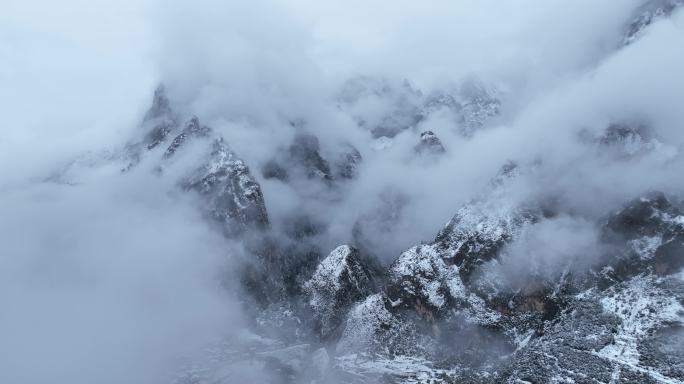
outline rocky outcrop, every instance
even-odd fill
[[[422,245],[410,249],[403,253],[389,268],[387,288],[388,296],[392,301],[393,306],[402,306],[415,309],[419,316],[432,322],[441,311],[454,306],[454,301],[465,297],[465,288],[461,280],[458,267],[452,264],[448,265],[434,246]]]
[[[575,301],[564,310],[557,320],[547,325],[542,336],[532,341],[524,348],[518,351],[504,370],[500,380],[507,382],[525,381],[538,382],[569,381],[581,382],[589,377],[602,382],[648,383],[677,382],[683,378],[681,370],[662,369],[658,362],[664,361],[653,357],[672,347],[673,343],[658,341],[659,345],[654,348],[654,342],[662,333],[677,329],[684,320],[684,308],[681,303],[683,284],[681,280],[669,279],[664,280],[651,275],[636,277],[612,287],[605,292],[590,290],[577,297]]]
[[[296,165],[302,167],[308,178],[331,179],[331,171],[329,162],[321,156],[319,140],[315,135],[307,133],[301,133],[296,135],[292,143],[288,149],[288,157],[291,162]]]
[[[419,154],[423,154],[438,155],[444,153],[446,151],[440,139],[431,131],[425,131],[420,134],[420,142],[413,149]]]
[[[304,284],[304,289],[321,337],[327,339],[333,334],[344,319],[347,312],[354,303],[361,300],[371,293],[373,283],[371,274],[363,263],[357,250],[347,245],[342,245],[333,250],[326,258],[321,261],[312,277]]]
[[[622,45],[628,45],[632,43],[640,37],[648,26],[661,19],[669,16],[679,7],[684,5],[684,1],[680,0],[650,0],[643,5],[636,11],[634,16],[625,29],[622,41]]]
[[[457,114],[462,111],[462,106],[455,96],[445,91],[437,90],[427,95],[423,103],[422,116],[423,120],[427,118],[432,114],[444,110]]]
[[[207,154],[200,158],[201,164],[193,168],[191,172],[177,182],[185,190],[197,192],[201,197],[202,208],[213,221],[218,224],[224,233],[230,237],[238,236],[248,230],[263,229],[268,226],[268,217],[261,188],[252,175],[248,167],[228,146],[222,137],[208,127],[201,124],[199,119],[193,115],[182,128],[177,124],[178,118],[173,112],[164,88],[160,85],[154,93],[152,105],[145,116],[142,127],[149,130],[140,142],[129,145],[127,151],[132,162],[125,170],[135,166],[142,158],[173,137],[161,156],[159,169],[163,171],[165,163],[173,160],[177,152],[181,151],[191,141],[196,141],[205,148]]]
[[[501,107],[501,98],[496,89],[474,78],[468,79],[458,86],[434,91],[426,96],[407,81],[398,82],[383,78],[359,77],[347,82],[338,96],[341,107],[355,119],[358,125],[369,130],[374,138],[386,137],[391,138],[404,131],[416,127],[435,113],[446,112],[453,120],[454,124],[462,135],[467,137],[488,124],[491,118],[499,114]]]
[[[486,261],[494,259],[505,244],[514,240],[529,226],[533,225],[542,213],[521,208],[513,204],[504,204],[507,200],[503,198],[506,183],[517,175],[515,166],[507,165],[489,186],[495,191],[465,205],[432,243],[416,246],[404,252],[389,266],[383,292],[350,313],[341,344],[364,344],[359,340],[360,334],[368,335],[367,345],[382,345],[386,340],[399,331],[383,332],[383,328],[401,330],[404,334],[408,332],[413,341],[420,340],[421,352],[430,355],[443,348],[434,346],[450,337],[461,337],[467,333],[481,336],[483,343],[495,340],[495,344],[509,336],[495,336],[496,333],[515,329],[516,323],[507,324],[506,313],[501,313],[500,302],[488,301],[488,296],[480,297],[478,292],[469,286],[469,275]],[[465,360],[486,359],[473,348],[457,352],[448,347],[453,358]],[[520,312],[529,312],[534,304],[520,304]],[[362,311],[375,313],[371,319],[364,318]],[[368,325],[377,323],[393,325],[372,327]],[[349,327],[358,327],[361,332]]]
[[[169,158],[189,139],[201,137],[208,137],[211,133],[211,129],[208,127],[200,125],[199,119],[195,116],[193,116],[180,133],[176,135],[167,148],[163,155],[164,158]]]
[[[329,162],[323,158],[320,152],[320,146],[318,138],[315,135],[307,133],[299,133],[294,138],[287,150],[283,151],[275,158],[266,163],[262,169],[262,173],[265,178],[275,178],[286,182],[293,174],[302,175],[310,179],[331,180],[332,178]]]
[[[334,163],[334,175],[336,179],[353,179],[358,175],[359,169],[358,169],[363,159],[361,154],[356,147],[350,144],[344,144],[342,149]]]
[[[352,79],[345,83],[338,96],[341,105],[356,120],[358,125],[369,130],[374,137],[392,137],[409,128],[416,126],[422,119],[421,107],[423,95],[420,91],[415,89],[408,81],[395,82],[388,79],[363,76]],[[369,103],[375,106],[373,113],[367,113]]]
[[[141,143],[146,149],[151,150],[166,140],[170,133],[177,128],[177,118],[171,109],[170,102],[166,94],[165,87],[161,85],[155,90],[153,98],[152,104],[145,116],[143,122],[143,127],[148,130]]]
[[[623,208],[609,217],[606,222],[604,229],[604,237],[618,248],[615,255],[602,275],[612,281],[620,281],[633,276],[644,273],[654,273],[660,275],[668,275],[679,271],[684,265],[684,216],[681,210],[677,207],[661,192],[653,192],[630,202]]]
[[[254,179],[245,163],[232,152],[221,138],[213,139],[211,152],[206,162],[181,183],[185,189],[198,192],[203,198],[205,209],[215,221],[221,225],[227,235],[232,236],[239,234],[248,229],[264,229],[268,224],[268,218],[260,186]]]
[[[616,317],[604,312],[599,302],[594,299],[583,299],[574,304],[566,310],[556,323],[547,328],[543,336],[533,340],[518,350],[503,371],[498,381],[503,382],[558,382],[567,381],[582,382],[587,376],[602,382],[610,382],[613,370],[610,362],[605,361],[594,353],[613,342],[615,332],[619,323]]]
[[[647,126],[631,123],[615,123],[610,125],[598,135],[591,139],[598,145],[599,154],[611,156],[620,160],[634,158],[638,156],[645,155],[665,147],[658,139],[653,136]]]
[[[470,136],[476,131],[485,127],[489,120],[499,114],[502,102],[500,97],[494,88],[485,84],[477,79],[469,79],[463,83],[460,90],[461,102],[462,106],[459,119],[461,133],[465,136]]]
[[[301,132],[296,134],[291,143],[286,149],[282,149],[277,155],[263,166],[262,173],[266,179],[274,178],[287,183],[292,178],[303,178],[311,180],[320,180],[329,184],[336,180],[353,179],[357,175],[358,167],[362,160],[361,154],[352,144],[344,144],[340,146],[339,151],[333,161],[328,161],[323,155],[318,137],[310,133]]]
[[[575,267],[570,259],[563,270],[553,275],[532,275],[524,285],[511,287],[480,271],[486,266],[498,263],[509,244],[514,244],[530,230],[550,216],[539,204],[505,204],[506,186],[522,172],[516,164],[507,164],[490,184],[491,191],[463,206],[432,243],[419,245],[404,252],[389,267],[386,284],[382,292],[371,296],[350,311],[338,347],[338,353],[371,352],[381,357],[367,357],[356,363],[341,357],[340,367],[358,373],[357,367],[365,367],[370,379],[372,367],[390,364],[387,356],[396,361],[396,351],[387,347],[394,344],[409,359],[425,358],[429,361],[449,360],[448,369],[433,367],[427,370],[447,380],[484,383],[549,382],[583,382],[588,377],[604,382],[677,382],[682,379],[681,364],[673,363],[669,356],[681,356],[681,348],[675,347],[684,325],[684,282],[678,274],[684,266],[683,232],[684,218],[678,205],[662,193],[650,193],[632,201],[600,222],[602,242],[606,243],[605,252],[592,267]],[[412,349],[398,340],[410,340],[416,348]],[[444,340],[464,340],[456,347]],[[672,341],[662,335],[673,335]],[[466,340],[476,340],[471,346]]]
[[[506,184],[518,175],[517,165],[506,164],[490,184],[490,191],[462,206],[435,238],[435,246],[445,260],[458,266],[462,278],[467,281],[475,270],[484,263],[494,258],[506,244],[516,239],[529,227],[545,215],[540,205],[535,203],[515,202],[506,193]]]

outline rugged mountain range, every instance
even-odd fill
[[[589,221],[563,203],[563,196],[535,194],[521,198],[514,191],[517,182],[537,172],[538,163],[504,162],[479,194],[459,208],[433,239],[406,249],[389,264],[378,259],[372,250],[382,246],[372,234],[392,225],[404,198],[399,192],[383,195],[378,210],[359,216],[347,243],[325,250],[318,238],[328,228],[306,213],[287,218],[276,229],[270,221],[259,179],[300,187],[297,180],[307,180],[333,195],[363,172],[364,156],[351,143],[340,143],[336,157],[325,153],[315,132],[293,123],[296,134],[259,168],[250,168],[219,133],[195,117],[176,114],[163,87],[159,87],[141,126],[142,136],[111,157],[125,162],[123,175],[146,160],[154,162],[160,175],[187,150],[198,154],[188,172],[175,181],[178,189],[197,196],[206,219],[227,238],[242,242],[252,261],[241,267],[243,301],[253,325],[239,337],[219,343],[203,359],[182,367],[177,383],[232,383],[239,379],[236,372],[258,371],[265,382],[434,383],[684,383],[684,206],[676,192],[648,191],[603,214],[599,220]],[[402,133],[414,131],[434,113],[447,113],[464,141],[495,122],[506,97],[503,92],[477,79],[428,95],[408,83],[361,76],[346,83],[337,96],[338,106],[381,145]],[[571,253],[551,271],[533,265],[521,274],[514,267],[517,248],[542,228],[570,222],[586,225],[599,232],[590,260]],[[618,161],[625,161],[666,147],[644,124],[617,122],[605,126],[598,135],[580,134],[577,140]],[[683,2],[676,0],[652,1],[627,24],[621,45],[633,43],[653,21],[669,16]],[[450,150],[433,131],[418,131],[411,156],[438,158]],[[65,180],[67,171],[50,179]],[[370,112],[364,106],[370,103],[377,107]]]

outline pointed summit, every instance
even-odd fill
[[[165,86],[161,83],[155,90],[151,106],[148,110],[143,120],[143,126],[149,130],[143,140],[145,147],[149,150],[154,148],[161,143],[165,141],[168,135],[175,130],[177,123],[170,106],[170,102],[166,94]]]
[[[431,131],[425,131],[420,134],[420,141],[414,148],[415,152],[422,154],[429,154],[436,155],[441,154],[446,152],[446,151],[440,139]]]
[[[154,92],[152,104],[145,116],[144,121],[147,121],[159,118],[165,116],[169,116],[171,113],[170,102],[166,94],[166,89],[164,85],[160,83],[157,87]]]

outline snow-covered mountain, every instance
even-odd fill
[[[529,162],[505,161],[478,193],[454,211],[452,217],[432,240],[410,247],[390,261],[376,259],[373,236],[386,225],[391,230],[402,210],[401,192],[382,196],[383,205],[359,216],[353,236],[332,250],[322,249],[320,238],[329,228],[307,212],[287,219],[285,228],[270,228],[258,177],[291,186],[312,199],[340,199],[346,187],[364,172],[365,157],[352,144],[344,144],[335,156],[325,151],[318,137],[302,123],[291,124],[299,133],[272,155],[256,178],[224,141],[194,117],[181,127],[160,87],[142,126],[152,127],[143,140],[127,149],[136,162],[160,145],[166,147],[159,161],[161,166],[190,140],[211,142],[212,150],[204,163],[178,184],[182,189],[199,193],[211,218],[225,227],[227,236],[238,236],[251,229],[249,237],[265,244],[250,247],[259,262],[249,267],[246,294],[256,297],[255,320],[247,346],[238,341],[223,347],[231,357],[212,357],[209,366],[180,376],[180,383],[231,382],[231,366],[243,365],[268,372],[282,381],[419,382],[544,383],[548,382],[673,383],[684,381],[681,328],[684,324],[684,281],[680,275],[684,260],[684,209],[677,195],[651,191],[594,216],[573,211],[564,201],[564,192],[520,194],[519,187],[544,173],[546,158]],[[415,131],[434,113],[446,114],[464,141],[486,128],[504,106],[502,93],[471,78],[458,87],[425,94],[406,81],[398,83],[370,77],[357,77],[345,83],[338,95],[339,108],[380,143],[375,150],[380,152],[406,131]],[[578,130],[577,142],[613,161],[626,162],[661,151],[665,145],[643,123],[612,123],[596,133]],[[550,267],[542,261],[520,267],[520,252],[556,252],[555,248],[528,248],[538,236],[551,236],[544,231],[570,223],[598,231],[588,257],[585,243],[574,244]],[[646,4],[626,27],[623,44],[631,44],[653,21],[671,14],[678,4],[672,1]],[[427,168],[451,149],[434,132],[427,130],[419,134],[409,157],[432,158]]]
[[[111,195],[114,201],[129,192],[137,203],[144,190],[154,191],[165,204],[153,205],[155,198],[144,195],[156,218],[178,209],[184,220],[160,235],[136,241],[123,237],[138,253],[153,252],[155,243],[200,232],[198,253],[216,253],[221,262],[211,263],[197,255],[198,270],[186,257],[169,269],[153,273],[135,288],[145,299],[142,312],[153,311],[163,294],[148,294],[158,277],[172,271],[192,271],[193,289],[210,289],[237,316],[196,353],[173,360],[173,384],[310,383],[684,383],[684,185],[679,179],[684,166],[681,105],[684,93],[678,93],[684,44],[669,44],[684,35],[683,0],[633,1],[618,28],[594,26],[601,38],[588,38],[579,24],[568,41],[591,49],[562,48],[530,26],[546,11],[532,12],[501,27],[504,33],[479,36],[472,46],[506,38],[511,27],[526,44],[502,46],[492,62],[453,78],[435,77],[427,81],[421,71],[405,77],[375,69],[370,75],[348,71],[315,85],[326,74],[310,71],[291,82],[286,71],[274,71],[284,82],[272,85],[272,78],[248,78],[264,87],[241,93],[237,76],[229,86],[212,84],[211,76],[224,70],[219,64],[197,75],[201,80],[190,86],[170,74],[153,92],[151,103],[125,142],[54,165],[34,183],[66,194],[108,179],[127,187]],[[56,253],[78,233],[51,228]],[[226,38],[259,62],[282,60],[244,48],[239,38]],[[86,262],[74,269],[83,290],[93,285]],[[179,329],[192,333],[193,314],[182,314]],[[133,229],[155,222],[130,220]],[[310,50],[304,57],[327,54],[327,50]],[[355,53],[376,49],[374,40]],[[117,236],[118,231],[107,226],[100,231]],[[276,38],[263,45],[278,45],[286,41]],[[22,222],[39,222],[38,213]],[[263,71],[257,64],[243,73]],[[398,39],[412,40],[397,29]],[[217,305],[209,299],[197,305]]]

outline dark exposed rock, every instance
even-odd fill
[[[291,177],[304,177],[308,179],[315,179],[322,180],[328,183],[338,180],[355,178],[358,172],[358,167],[362,160],[361,153],[351,144],[342,144],[336,158],[332,163],[322,156],[319,140],[315,135],[308,133],[299,133],[294,138],[292,142],[285,150],[281,150],[274,158],[266,162],[262,168],[262,175],[267,179],[274,178],[288,183]]]
[[[501,107],[501,101],[495,90],[476,79],[470,79],[462,84],[460,91],[461,96],[463,100],[462,105],[460,122],[461,128],[461,133],[465,136],[470,136],[476,131],[484,127],[491,118],[499,114]]]
[[[280,164],[275,160],[269,160],[262,168],[262,174],[264,178],[269,179],[274,178],[283,181],[288,181],[288,173],[287,169]]]
[[[193,116],[182,131],[174,138],[164,153],[163,157],[168,158],[172,156],[188,139],[196,137],[207,137],[211,133],[211,129],[205,126],[201,126],[199,120],[196,116]]]
[[[334,163],[335,173],[335,178],[342,179],[352,179],[356,177],[358,173],[358,167],[362,160],[361,154],[352,144],[346,144]]]
[[[285,234],[294,240],[300,241],[307,238],[318,235],[325,231],[325,224],[305,214],[296,214],[286,218],[283,224],[283,230]]]
[[[422,114],[423,118],[427,118],[431,114],[436,111],[443,109],[449,110],[455,113],[460,113],[462,109],[462,105],[458,102],[454,96],[448,93],[441,91],[435,91],[427,96],[424,101]]]
[[[252,297],[261,305],[268,305],[275,302],[285,301],[289,298],[297,298],[303,295],[303,285],[311,276],[316,268],[318,262],[322,257],[322,252],[315,243],[305,238],[296,239],[283,236],[274,236],[268,232],[264,233],[258,232],[253,236],[248,236],[247,242],[248,253],[255,256],[255,263],[248,263],[245,267],[246,271],[242,273],[243,283]]]
[[[176,125],[176,121],[170,120],[165,119],[160,121],[159,121],[143,140],[145,147],[149,150],[154,148],[160,144],[165,141],[166,137],[175,129]]]
[[[491,87],[474,78],[468,79],[456,90],[437,90],[426,96],[406,81],[399,82],[369,77],[359,77],[347,82],[339,96],[342,105],[357,121],[360,126],[368,129],[374,138],[385,137],[391,138],[408,129],[415,127],[438,111],[447,111],[453,118],[461,134],[469,137],[477,130],[486,126],[491,118],[499,114],[501,107],[501,101],[497,92]],[[368,103],[374,106],[372,115],[367,115],[365,107]]]
[[[323,179],[331,179],[331,172],[329,164],[320,154],[320,146],[318,138],[312,134],[305,133],[301,133],[296,135],[288,150],[289,157],[294,163],[304,167],[309,178],[317,177]]]
[[[370,130],[374,138],[387,137],[392,138],[403,131],[416,126],[421,120],[421,115],[419,109],[415,108],[411,108],[410,111],[414,113],[403,113],[399,115],[392,115],[384,117],[375,127]]]
[[[440,139],[431,131],[425,131],[420,134],[420,142],[414,148],[415,151],[420,154],[429,154],[436,155],[444,153],[446,151]]]
[[[645,29],[656,21],[663,18],[670,16],[676,9],[684,4],[684,1],[680,0],[650,0],[639,8],[633,18],[629,23],[625,30],[624,36],[622,41],[622,45],[627,45],[632,43],[642,35]]]
[[[600,146],[601,151],[614,155],[621,159],[631,158],[640,155],[647,154],[662,146],[660,142],[652,136],[648,128],[642,125],[628,124],[619,123],[621,124],[611,124],[600,136],[595,139]]]
[[[647,137],[648,133],[645,126],[636,125],[638,126],[627,124],[611,124],[599,138],[600,144],[609,145],[620,143],[643,142]]]
[[[181,130],[176,123],[176,119],[162,85],[155,92],[152,105],[148,111],[143,122],[143,128],[150,129],[140,143],[129,145],[127,149],[131,163],[125,170],[135,166],[140,160],[145,148],[149,150],[156,148],[172,134],[177,133],[161,157],[164,161],[170,159],[191,140],[201,141],[201,144],[209,144],[208,153],[202,160],[202,164],[178,182],[186,190],[191,190],[200,193],[203,208],[209,217],[222,228],[224,234],[230,237],[242,234],[247,230],[265,228],[269,225],[263,196],[260,185],[255,180],[246,164],[231,150],[221,137],[217,135],[208,127],[202,125],[197,117],[193,116]],[[163,170],[161,166],[157,169]]]
[[[166,94],[164,86],[162,84],[155,90],[151,107],[147,112],[143,121],[143,125],[147,127],[151,127],[141,143],[149,150],[154,148],[166,140],[167,136],[177,127],[176,119],[171,109],[169,100]]]
[[[542,336],[530,342],[526,347],[515,354],[503,371],[499,380],[507,382],[522,380],[533,382],[546,382],[562,380],[571,380],[575,382],[587,382],[588,378],[602,382],[624,382],[629,383],[660,382],[660,373],[650,371],[631,359],[635,345],[630,345],[639,333],[657,327],[656,314],[650,321],[646,316],[642,320],[626,312],[622,305],[632,306],[631,310],[636,314],[645,309],[637,304],[636,308],[623,299],[630,296],[630,290],[640,286],[638,282],[622,288],[616,288],[611,295],[605,296],[590,291],[565,309],[556,321],[548,324]],[[639,296],[645,293],[637,289]]]
[[[547,276],[532,274],[521,287],[513,287],[507,283],[503,283],[488,275],[480,275],[473,279],[468,286],[471,292],[481,298],[485,307],[502,316],[487,325],[496,327],[506,332],[523,329],[527,331],[542,332],[545,322],[554,320],[567,305],[568,301],[568,295],[574,293],[570,282],[565,278],[554,279]]]
[[[421,111],[422,93],[414,88],[408,81],[393,82],[388,79],[368,77],[359,77],[351,80],[346,83],[340,93],[339,98],[345,107],[357,121],[360,126],[368,129],[375,138],[382,137],[392,137],[409,128],[416,126],[423,118]],[[380,112],[372,115],[366,115],[363,106],[367,103],[373,103]]]
[[[333,177],[329,162],[320,154],[320,144],[318,139],[315,135],[308,133],[298,133],[294,138],[292,142],[287,149],[278,154],[275,158],[268,161],[262,169],[262,173],[265,178],[276,178],[282,181],[287,181],[292,174],[300,174],[309,179],[318,179],[326,181],[331,181]]]
[[[226,234],[230,236],[242,233],[245,229],[262,229],[268,226],[268,218],[260,186],[251,175],[249,169],[244,162],[233,153],[222,139],[218,138],[213,141],[211,152],[206,162],[198,168],[182,183],[185,189],[197,191],[202,196],[206,209],[212,218],[222,226]]]
[[[280,275],[284,277],[285,285],[288,294],[292,296],[301,294],[303,286],[306,280],[316,268],[316,262],[321,259],[324,255],[318,246],[309,242],[300,242],[296,240],[285,246],[280,257],[278,268]]]
[[[617,235],[621,235],[627,240],[631,240],[647,236],[653,236],[667,229],[673,223],[668,219],[672,216],[675,217],[679,216],[679,212],[670,202],[662,192],[653,192],[634,200],[633,200],[613,215],[609,217],[606,224],[606,228]]]
[[[684,267],[684,214],[661,192],[652,192],[629,203],[623,208],[609,217],[605,225],[604,236],[608,241],[618,244],[616,254],[610,265],[610,270],[606,271],[606,276],[619,281],[646,272],[652,272],[663,275],[674,273]]]
[[[678,212],[662,193],[652,193],[629,203],[606,221],[606,236],[615,244],[623,244],[623,249],[607,261],[615,277],[604,292],[597,289],[595,283],[585,286],[586,291],[578,295],[566,295],[560,316],[555,316],[553,322],[546,322],[541,336],[530,342],[528,346],[516,353],[504,369],[500,380],[507,382],[527,381],[542,382],[565,380],[584,382],[589,378],[605,382],[647,383],[668,382],[672,379],[680,379],[681,373],[676,364],[668,364],[659,349],[663,347],[662,339],[648,336],[668,331],[675,323],[677,328],[684,320],[682,301],[684,297],[684,284],[679,278],[658,278],[657,265],[651,247],[637,247],[640,251],[629,251],[635,239],[670,237],[669,233],[678,233]]]
[[[123,151],[124,156],[129,163],[122,170],[122,172],[127,172],[138,164],[144,154],[145,150],[152,150],[167,140],[168,136],[178,129],[178,119],[172,110],[164,86],[160,84],[155,91],[153,97],[152,104],[148,110],[141,124],[141,128],[145,132],[143,136],[126,145]]]
[[[292,310],[289,306],[284,304],[288,294],[288,284],[285,280],[285,275],[289,270],[284,262],[293,262],[282,257],[287,253],[282,247],[279,240],[265,233],[258,233],[258,236],[247,236],[245,240],[245,253],[250,256],[250,260],[243,265],[239,271],[240,283],[247,294],[247,298],[255,303],[248,306],[259,308],[255,311],[262,311],[267,312],[269,307],[287,307]]]
[[[327,339],[333,334],[344,319],[347,312],[353,303],[361,300],[371,293],[373,286],[372,276],[368,270],[363,264],[358,251],[347,245],[342,245],[333,250],[326,258],[321,261],[312,277],[304,285],[304,290],[308,298],[308,302],[312,310],[317,323],[317,327],[322,338]]]
[[[170,105],[170,102],[166,94],[166,90],[164,85],[159,85],[155,90],[153,96],[152,104],[146,113],[143,121],[147,121],[155,119],[166,116],[170,116],[172,112]]]
[[[516,239],[525,228],[537,222],[542,215],[541,209],[534,206],[526,207],[521,205],[509,203],[506,198],[499,199],[495,197],[493,198],[477,199],[463,206],[439,233],[434,241],[443,258],[459,266],[462,278],[467,281],[470,275],[483,263],[494,258],[506,243]]]
[[[303,289],[304,284],[314,272],[319,261],[324,256],[318,245],[318,236],[326,230],[324,225],[306,214],[296,215],[284,217],[282,222],[275,225],[278,229],[267,233],[259,233],[249,241],[250,253],[256,256],[258,263],[249,266],[251,277],[247,282],[250,287],[249,291],[261,304],[287,300],[287,297],[294,298],[304,294]],[[306,312],[311,313],[307,306]]]

